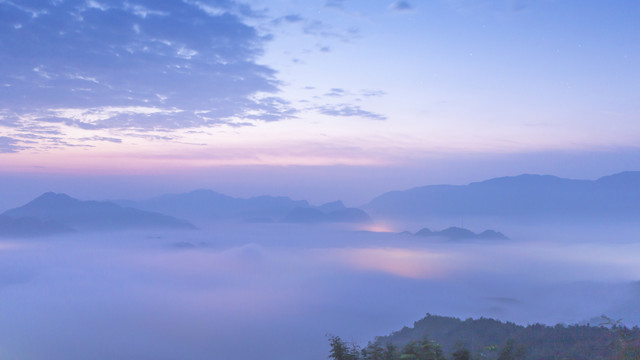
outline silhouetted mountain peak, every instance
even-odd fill
[[[443,230],[439,232],[439,235],[442,236],[453,239],[468,239],[473,238],[477,235],[475,233],[467,229],[462,228],[458,227],[450,227],[448,228]]]
[[[570,180],[551,175],[527,174],[523,174],[519,175],[494,178],[478,182],[473,182],[468,185],[470,187],[510,187],[514,186],[519,187],[538,187],[551,186],[563,183],[564,182],[583,181],[585,180]]]
[[[423,228],[414,234],[414,235],[419,236],[433,236],[433,231],[428,228]],[[402,233],[409,233],[410,235],[410,232],[406,231]]]
[[[181,228],[195,228],[191,223],[162,214],[122,207],[111,202],[91,201],[83,201],[75,199],[65,194],[59,194],[48,192],[20,207],[8,210],[3,214],[13,219],[26,218],[31,218],[46,222],[54,222],[66,226],[72,226],[76,228],[95,229],[102,229],[109,230],[114,229],[147,227],[148,228],[158,227]]]
[[[483,239],[509,239],[503,233],[488,229],[476,235],[476,238]]]
[[[441,237],[450,240],[479,239],[494,240],[507,240],[508,238],[502,233],[492,230],[486,230],[477,234],[467,229],[458,227],[450,227],[440,231],[433,231],[427,228],[424,228],[415,233],[414,236],[425,237]]]
[[[636,186],[640,187],[640,171],[628,171],[602,177],[595,181],[599,183],[617,186]]]
[[[341,200],[336,200],[338,201],[329,202],[324,204],[317,207],[320,210],[324,212],[329,212],[345,210],[347,208],[346,207]]]
[[[39,204],[37,205],[46,204],[57,205],[76,204],[81,201],[63,193],[46,192],[44,193],[27,204]]]

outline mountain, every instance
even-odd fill
[[[371,219],[367,213],[360,209],[354,208],[348,208],[340,201],[336,201],[321,205],[317,207],[308,207],[304,208],[300,207],[292,209],[284,218],[282,222],[299,223],[322,223],[326,222],[335,223],[357,223],[370,222]]]
[[[374,199],[362,208],[368,212],[377,216],[395,218],[451,217],[483,217],[564,219],[620,219],[631,220],[640,218],[640,172],[626,172],[600,178],[594,181],[565,179],[553,176],[529,175],[496,178],[461,186],[447,185],[435,185],[419,187],[403,191],[388,192]]]
[[[51,221],[43,221],[33,218],[17,218],[15,219],[4,215],[0,215],[0,238],[34,237],[41,236],[54,235],[74,231],[70,227]]]
[[[405,359],[404,353],[410,354],[411,346],[417,344],[427,346],[438,346],[446,355],[466,348],[471,358],[496,359],[523,359],[527,360],[550,359],[637,359],[640,354],[640,331],[637,327],[632,329],[621,327],[612,328],[603,326],[576,325],[566,326],[562,325],[550,326],[535,324],[524,326],[486,318],[461,320],[457,318],[429,315],[415,323],[412,328],[406,327],[387,336],[377,337],[375,343],[370,343],[363,353],[373,354],[387,344],[394,344],[397,350],[388,359]]]
[[[328,213],[336,211],[341,211],[346,209],[346,207],[343,203],[343,202],[339,200],[337,201],[329,202],[322,205],[315,207],[319,210],[325,213]]]
[[[428,228],[424,228],[413,234],[414,236],[425,237],[438,237],[445,238],[449,240],[481,239],[484,240],[507,240],[508,238],[502,233],[491,230],[486,230],[480,233],[475,233],[467,229],[456,227],[451,227],[441,231],[432,231]]]
[[[232,197],[209,190],[196,190],[188,193],[164,195],[147,200],[135,202],[131,201],[119,201],[118,203],[142,210],[154,211],[178,217],[196,220],[231,219],[274,221],[278,221],[287,215],[292,209],[300,207],[305,208],[310,206],[307,201],[296,201],[286,197],[261,196],[245,199]]]
[[[57,194],[48,192],[35,199],[23,206],[6,211],[3,215],[12,219],[29,218],[36,219],[42,222],[53,222],[81,230],[109,230],[143,228],[170,228],[195,229],[193,225],[186,221],[162,214],[129,208],[125,208],[110,202],[88,201],[81,201],[64,194]]]
[[[330,202],[316,207],[312,206],[305,200],[293,200],[287,197],[261,196],[245,199],[228,196],[209,190],[196,190],[188,193],[164,195],[147,200],[135,202],[131,201],[118,201],[119,204],[143,210],[154,211],[195,221],[212,220],[237,219],[247,221],[270,222],[316,223],[325,222],[364,222],[372,220],[365,212],[359,209],[345,207],[341,201]]]

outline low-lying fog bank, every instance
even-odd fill
[[[522,323],[577,323],[602,314],[622,319],[628,324],[640,324],[636,304],[640,303],[640,246],[636,229],[611,227],[599,234],[583,228],[537,229],[537,239],[526,235],[528,227],[506,226],[495,229],[505,232],[512,240],[454,242],[388,233],[353,231],[330,227],[277,224],[216,224],[194,231],[76,234],[32,240],[0,240],[0,352],[3,358],[28,359],[288,359],[326,359],[328,347],[325,334],[332,333],[361,343],[413,323],[427,312],[464,318],[484,316]],[[594,237],[608,236],[600,242]]]

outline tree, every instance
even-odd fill
[[[345,343],[341,338],[335,335],[330,335],[329,340],[331,349],[330,350],[329,359],[338,360],[360,360],[359,351],[357,346],[353,344],[350,346]]]
[[[520,360],[524,358],[524,354],[525,352],[523,347],[515,345],[515,341],[512,339],[508,339],[505,344],[501,350],[497,360]]]
[[[380,344],[376,342],[377,343],[369,343],[367,347],[362,350],[362,355],[363,359],[370,360],[386,360],[385,354],[385,350]],[[393,358],[388,359],[393,360]]]
[[[403,349],[401,354],[400,359],[405,360],[445,360],[443,352],[440,346],[436,343],[426,338],[421,341],[412,341],[407,344]]]
[[[452,353],[452,359],[455,360],[471,360],[471,354],[469,350],[461,348]]]

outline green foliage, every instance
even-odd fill
[[[425,338],[419,341],[412,341],[400,348],[390,343],[383,346],[378,342],[368,344],[365,348],[361,350],[354,344],[346,344],[339,336],[331,335],[329,338],[330,348],[329,359],[338,360],[446,360],[440,345]]]
[[[356,344],[346,344],[340,337],[333,335],[329,335],[330,350],[329,359],[338,360],[357,360],[361,359],[360,355],[360,351]]]
[[[463,320],[447,317],[428,315],[415,323],[413,328],[406,327],[386,337],[378,337],[361,350],[355,345],[347,345],[337,336],[330,337],[331,352],[329,358],[336,360],[444,360],[448,358],[454,360],[621,360],[640,360],[640,330],[636,327],[630,329],[621,325],[619,321],[611,321],[603,326],[578,325],[566,326],[561,325],[549,326],[538,324],[523,326],[484,318]]]
[[[524,359],[525,353],[524,347],[522,345],[518,346],[515,345],[515,341],[513,339],[509,339],[502,348],[499,355],[497,360],[520,360]]]

